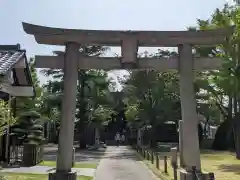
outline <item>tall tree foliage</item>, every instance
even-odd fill
[[[230,6],[226,4],[223,9],[216,9],[209,20],[198,20],[198,28],[203,29],[225,28],[231,26],[235,25],[235,31],[233,35],[229,37],[227,37],[225,43],[222,45],[211,47],[206,48],[202,48],[196,47],[196,53],[202,56],[213,56],[222,57],[223,61],[223,66],[220,70],[216,71],[206,72],[198,82],[199,87],[203,89],[210,95],[209,100],[218,107],[218,108],[225,120],[218,130],[214,144],[214,147],[218,149],[225,149],[232,146],[229,143],[232,136],[235,140],[236,154],[237,158],[240,158],[239,125],[239,112],[240,101],[239,97],[240,88],[239,84],[240,80],[239,62],[240,58],[240,35],[239,37],[240,29],[240,10],[238,6]]]
[[[0,136],[4,134],[8,126],[11,126],[15,124],[16,120],[12,115],[10,112],[11,110],[8,104],[9,103],[7,103],[2,100],[0,100]]]
[[[108,114],[112,111],[110,106],[108,106],[109,84],[110,82],[107,77],[107,73],[105,71],[97,70],[79,70],[78,73],[77,99],[76,114],[76,132],[80,135],[79,139],[81,148],[85,148],[87,143],[87,138],[86,134],[88,125],[92,122],[103,121],[103,119],[107,120]],[[52,77],[52,80],[45,84],[45,93],[46,95],[43,101],[47,103],[46,107],[44,102],[42,105],[42,110],[49,118],[53,113],[53,109],[56,113],[56,109],[59,113],[61,110],[61,98],[63,90],[63,71],[59,70],[47,69],[42,72],[47,76]],[[78,52],[85,56],[98,56],[105,52],[107,49],[100,46],[90,46],[86,47],[81,47]],[[54,52],[58,55],[63,55],[63,52]]]
[[[35,62],[33,58],[30,58],[29,63],[29,67],[32,79],[33,85],[35,89],[35,98],[21,97],[17,97],[12,101],[15,101],[13,109],[15,109],[14,115],[16,116],[16,122],[13,127],[12,125],[11,131],[11,135],[17,137],[19,143],[33,143],[38,144],[42,143],[44,139],[43,136],[43,121],[41,118],[41,114],[37,113],[39,112],[39,107],[41,103],[42,99],[42,89],[40,85],[35,67]]]
[[[134,71],[130,73],[130,76],[123,85],[123,90],[125,93],[125,100],[124,100],[127,105],[126,116],[131,125],[139,127],[147,126],[151,125],[152,129],[152,135],[151,138],[153,147],[155,143],[155,130],[158,125],[167,121],[176,121],[180,119],[180,105],[178,81],[178,76],[176,72],[170,72],[160,73],[153,70],[146,70],[144,71]],[[161,57],[166,57],[175,56],[177,53],[166,51],[161,50],[150,56]]]
[[[76,115],[77,121],[76,123],[77,131],[80,135],[80,147],[85,148],[87,143],[87,139],[86,134],[88,126],[94,122],[98,124],[104,120],[100,118],[99,119],[100,112],[105,113],[106,117],[104,121],[107,121],[110,115],[109,112],[113,111],[111,105],[111,101],[109,87],[110,81],[108,81],[106,72],[101,70],[91,70],[87,71],[80,71],[77,100],[77,111]]]

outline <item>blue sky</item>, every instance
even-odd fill
[[[21,22],[23,21],[35,24],[65,28],[88,29],[101,29],[124,30],[184,30],[186,27],[196,25],[196,18],[207,19],[216,7],[222,7],[226,0],[0,0],[0,15],[1,19],[0,38],[0,44],[15,44],[20,43],[22,47],[27,50],[28,56],[31,56],[45,54],[50,54],[54,50],[62,49],[61,47],[42,45],[37,44],[32,36],[25,34],[23,31]],[[42,83],[46,81],[45,77],[41,76],[40,79]],[[111,51],[117,52],[118,48]]]

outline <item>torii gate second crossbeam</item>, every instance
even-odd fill
[[[233,28],[199,31],[122,31],[100,30],[81,30],[53,28],[23,23],[23,27],[26,33],[33,35],[39,44],[62,45],[66,47],[65,56],[36,56],[36,64],[37,68],[57,68],[64,69],[64,95],[62,101],[62,117],[61,122],[57,163],[57,168],[56,173],[50,174],[49,177],[52,180],[76,180],[76,173],[71,172],[74,129],[74,123],[76,106],[77,76],[78,69],[155,69],[159,71],[167,71],[171,69],[175,69],[179,70],[180,76],[180,88],[181,108],[183,124],[183,152],[182,152],[187,171],[191,170],[194,165],[199,172],[201,169],[197,124],[196,101],[193,83],[194,79],[194,74],[193,70],[199,70],[216,69],[221,67],[221,61],[217,58],[192,58],[192,45],[211,45],[220,44],[225,41],[225,37],[233,32]],[[82,57],[79,52],[80,45],[92,45],[121,46],[122,57],[118,58],[94,57]],[[138,48],[140,46],[157,47],[161,46],[168,47],[177,47],[179,56],[166,59],[142,58],[137,58]]]

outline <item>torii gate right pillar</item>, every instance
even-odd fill
[[[192,52],[192,48],[190,44],[186,44],[178,46],[179,56],[179,62],[180,84],[180,93],[181,105],[182,123],[182,140],[181,144],[182,150],[182,159],[183,159],[186,171],[191,171],[193,166],[195,166],[197,171],[201,171],[200,156],[199,144],[198,135],[198,124],[196,108],[196,102],[194,88],[194,74],[193,67]]]

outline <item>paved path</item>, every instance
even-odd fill
[[[13,168],[6,168],[2,170],[0,170],[0,172],[17,173],[24,173],[41,174],[47,174],[53,172],[55,172],[55,168],[54,167],[44,166],[35,166],[31,167],[27,167]],[[77,172],[78,177],[79,176],[81,175],[88,176],[94,176],[96,170],[95,169],[85,168],[72,168],[72,171]]]
[[[137,156],[135,152],[131,148],[124,146],[117,147],[113,146],[109,146],[107,149],[105,154],[98,167],[96,171],[96,180],[149,180],[155,180],[157,179],[153,174],[140,160]]]
[[[94,150],[78,150],[76,146],[75,155],[75,161],[78,162],[82,162],[80,163],[87,162],[94,162],[98,163],[101,159],[104,154],[105,150],[106,149],[102,148],[96,151]],[[57,153],[58,145],[54,144],[48,144],[44,146],[44,155],[43,160],[46,161],[56,161],[57,157]]]

